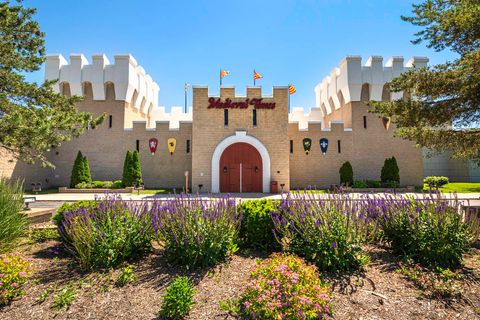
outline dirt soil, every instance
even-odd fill
[[[83,273],[77,267],[77,263],[62,250],[59,241],[50,241],[26,246],[19,250],[32,258],[36,271],[30,282],[26,287],[26,295],[0,310],[0,319],[156,319],[161,306],[161,299],[166,286],[178,275],[188,275],[196,285],[195,304],[187,319],[195,320],[208,319],[235,319],[235,316],[220,310],[219,301],[240,296],[256,263],[256,259],[264,257],[249,253],[236,254],[229,262],[212,269],[206,269],[189,272],[167,264],[160,252],[154,253],[138,261],[133,263],[137,278],[135,282],[122,288],[116,287],[114,281],[119,270],[113,271]],[[399,265],[399,260],[387,250],[382,248],[373,247],[368,249],[372,257],[371,262],[363,271],[340,278],[336,277],[326,277],[326,281],[330,282],[334,292],[333,304],[336,319],[480,319],[480,250],[474,249],[466,257],[461,291],[461,295],[446,299],[429,297],[401,274],[395,271]],[[61,288],[71,282],[77,289],[77,296],[69,308],[58,311],[51,308],[53,297]],[[42,303],[38,297],[49,288],[51,292]]]

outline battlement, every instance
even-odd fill
[[[237,95],[235,86],[220,86],[220,94],[216,93],[210,93],[208,86],[197,85],[193,85],[194,96],[201,97],[211,97],[220,98],[227,97],[233,99],[241,99],[250,97],[270,99],[273,98],[288,97],[288,86],[273,86],[271,93],[267,94],[264,93],[261,86],[246,86],[246,95]]]
[[[344,121],[330,121],[328,128],[324,124],[324,117],[320,108],[311,108],[306,114],[304,109],[300,107],[295,107],[292,111],[288,116],[288,120],[289,124],[298,124],[298,131],[309,131],[309,124],[320,124],[322,131],[352,131],[352,128],[344,128]]]
[[[339,66],[333,69],[329,76],[325,77],[315,88],[316,100],[316,107],[321,109],[323,115],[331,114],[335,110],[347,103],[357,101],[368,101],[395,100],[404,96],[402,92],[394,93],[386,92],[385,85],[400,74],[413,68],[421,68],[427,66],[428,58],[424,57],[413,57],[404,64],[404,58],[400,56],[390,57],[384,65],[382,56],[370,56],[363,66],[361,56],[347,56],[340,62]]]
[[[114,85],[115,100],[125,101],[132,104],[133,108],[140,109],[143,113],[151,115],[152,110],[157,107],[159,87],[130,54],[115,55],[113,65],[104,54],[98,54],[92,55],[92,63],[90,64],[83,54],[70,54],[70,65],[67,61],[61,54],[52,54],[47,56],[45,66],[45,80],[59,80],[52,88],[57,92],[62,92],[62,84],[67,83],[69,84],[71,94],[80,96],[84,95],[83,88],[83,84],[87,82],[92,84],[93,100],[106,100],[106,85],[110,83]]]

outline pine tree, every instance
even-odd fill
[[[46,154],[52,146],[59,147],[62,143],[82,134],[88,125],[93,128],[100,124],[106,115],[96,117],[89,113],[79,111],[75,104],[79,100],[78,96],[69,98],[59,93],[54,92],[51,86],[57,81],[46,81],[41,84],[25,80],[27,73],[39,70],[45,60],[44,34],[34,19],[35,9],[22,7],[22,1],[0,1],[0,147],[13,153],[14,156],[28,163],[33,163],[37,161],[44,166],[54,167],[47,159]]]
[[[142,181],[142,176],[140,160],[139,152],[136,149],[133,153],[132,157],[131,174],[132,182],[134,186],[139,186]]]
[[[451,61],[423,68],[415,68],[402,74],[390,83],[390,92],[404,92],[405,99],[399,99],[394,101],[370,102],[373,111],[393,118],[396,126],[395,135],[415,142],[419,146],[438,151],[452,151],[453,157],[471,159],[480,163],[480,93],[480,14],[480,2],[476,0],[449,1],[443,0],[425,0],[418,4],[413,4],[412,17],[402,17],[403,20],[421,28],[415,35],[414,45],[425,41],[428,47],[438,51],[447,49],[456,53],[455,58]]]
[[[353,169],[350,163],[351,162],[346,161],[348,162],[344,162],[339,171],[340,175],[340,180],[341,184],[343,184],[349,186],[353,185]]]
[[[122,178],[122,182],[124,187],[127,187],[132,186],[131,170],[130,169],[132,161],[133,163],[132,153],[129,151],[127,151],[126,156],[124,162]]]

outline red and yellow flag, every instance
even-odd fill
[[[221,70],[220,73],[220,77],[222,78],[226,76],[231,72],[226,70]]]
[[[296,92],[296,88],[291,84],[289,86],[289,94],[291,95],[295,93]]]
[[[263,76],[259,74],[259,73],[254,70],[253,75],[254,79],[256,80],[262,78],[263,78]]]

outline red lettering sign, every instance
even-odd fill
[[[231,108],[234,109],[246,109],[250,105],[254,106],[257,109],[275,109],[275,102],[263,102],[263,98],[256,98],[250,99],[248,98],[243,101],[232,101],[229,97],[222,102],[220,98],[209,97],[209,104],[208,108],[223,109]]]

